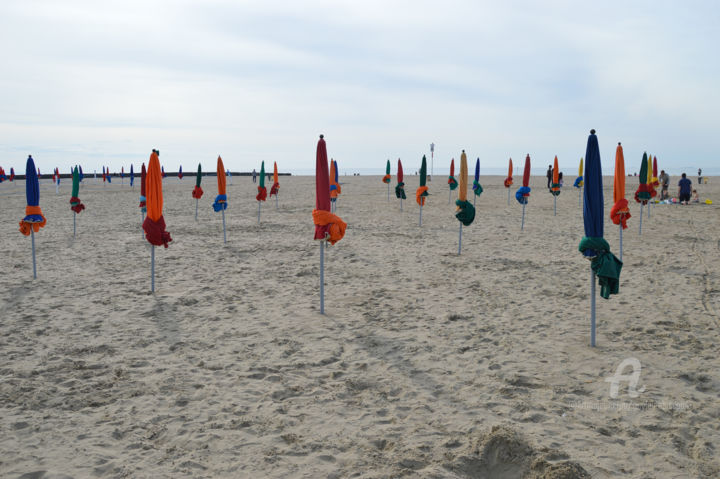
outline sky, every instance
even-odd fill
[[[612,174],[617,141],[623,143],[628,172],[639,166],[644,150],[658,157],[659,165],[672,173],[720,170],[717,151],[720,63],[720,2],[714,1],[444,1],[270,1],[143,1],[3,0],[0,5],[0,166],[22,170],[29,153],[41,169],[68,171],[71,165],[82,164],[87,171],[107,165],[114,171],[147,161],[153,148],[159,149],[165,170],[213,168],[218,154],[232,171],[259,170],[261,161],[277,161],[280,171],[311,172],[319,133],[325,135],[329,156],[338,161],[341,171],[383,171],[387,159],[402,159],[406,172],[418,167],[434,142],[434,171],[446,175],[450,161],[464,149],[472,160],[479,157],[484,171],[502,170],[511,156],[517,165],[530,153],[534,171],[542,174],[557,154],[561,169],[574,171],[585,151],[589,129],[597,129],[604,174]]]

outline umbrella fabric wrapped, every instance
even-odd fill
[[[337,165],[335,161],[331,159],[330,161],[329,184],[329,188],[330,200],[332,203],[336,202],[338,195],[341,194],[341,190],[340,186],[338,182]]]
[[[181,180],[183,177],[182,167],[180,164],[178,174],[178,178]]]
[[[109,167],[106,167],[106,171],[107,181],[109,183],[111,183],[111,175],[109,169]]]
[[[395,194],[398,199],[406,199],[406,196],[404,188],[404,184],[403,180],[404,180],[402,164],[400,159],[398,159],[397,181],[398,182],[395,188]]]
[[[226,210],[228,205],[227,201],[226,188],[226,179],[225,172],[222,160],[220,156],[218,156],[217,165],[217,173],[218,193],[212,206],[215,212],[218,212]]]
[[[102,178],[103,182],[106,182],[106,175],[105,168],[106,167],[102,166]]]
[[[448,183],[450,190],[454,190],[458,187],[458,183],[456,179],[454,177],[454,159],[455,158],[451,159],[450,172],[448,179]]]
[[[72,181],[72,189],[70,201],[71,206],[71,210],[78,214],[85,209],[84,205],[78,197],[79,191],[79,172],[77,167],[73,170]]]
[[[480,196],[482,194],[483,190],[482,186],[479,184],[480,164],[479,158],[477,158],[474,179],[472,189],[474,193],[476,196]]]
[[[652,181],[651,183],[653,187],[658,187],[659,185],[658,173],[657,156],[653,156],[652,171]]]
[[[598,277],[601,288],[601,296],[607,300],[611,294],[619,293],[619,282],[622,263],[615,255],[611,253],[609,245],[603,237],[604,226],[602,176],[599,148],[595,130],[591,130],[586,150],[585,178],[583,214],[585,236],[581,241],[578,248],[583,255],[592,259],[591,267],[594,274]]]
[[[256,201],[266,201],[267,197],[267,190],[265,186],[265,174],[264,161],[262,161],[261,166],[259,181],[259,186],[257,187],[258,193],[256,196]]]
[[[0,169],[0,183],[1,183],[7,179],[7,177],[5,171],[1,166]]]
[[[134,183],[134,169],[133,164],[131,164],[130,169],[129,178],[130,186],[133,187]]]
[[[583,187],[583,158],[581,158],[579,166],[579,171],[578,176],[575,181],[573,186],[577,188],[579,188]]]
[[[652,167],[652,155],[648,155],[647,176],[647,183],[651,199],[657,195],[655,188],[654,189],[655,184],[653,180]]]
[[[84,178],[83,170],[81,165],[78,166],[79,170],[79,176],[80,182],[82,182]]]
[[[201,168],[201,164],[199,162],[196,178],[196,184],[192,192],[192,197],[196,199],[200,199],[203,195],[203,191],[200,185],[201,185],[202,172]]]
[[[530,195],[531,189],[529,186],[530,170],[530,166],[531,164],[529,155],[526,156],[524,171],[523,174],[523,186],[519,188],[515,195],[517,201],[521,204],[527,204]]]
[[[139,206],[143,213],[147,211],[146,206],[146,177],[147,173],[146,170],[145,163],[143,163],[141,169],[141,185],[140,200]]]
[[[651,189],[647,183],[648,171],[648,160],[647,153],[644,153],[642,159],[639,177],[639,186],[635,193],[635,200],[643,205],[647,204],[651,197]]]
[[[10,171],[9,181],[14,181],[15,175],[14,168],[12,167],[11,166]]]
[[[619,142],[616,151],[614,179],[613,199],[614,203],[610,213],[610,218],[615,225],[622,225],[623,230],[627,228],[627,221],[631,216],[628,206],[628,202],[625,196],[625,179],[624,156],[622,147]]]
[[[416,201],[421,207],[425,205],[426,198],[429,194],[428,192],[428,188],[426,185],[427,170],[426,159],[425,155],[423,155],[420,171],[419,187],[416,191]]]
[[[340,195],[342,192],[341,186],[339,182],[339,171],[338,164],[336,160],[332,160],[332,162],[334,169],[334,183],[336,187],[337,191],[337,195]]]
[[[559,196],[560,192],[559,173],[559,169],[557,156],[555,156],[552,177],[552,181],[550,191],[553,196]]]
[[[26,216],[19,222],[19,230],[23,235],[27,236],[31,234],[31,230],[37,232],[46,225],[46,220],[39,206],[39,182],[32,156],[29,155],[26,166],[26,194],[27,204],[25,212]]]
[[[145,232],[147,241],[154,246],[161,246],[168,247],[168,243],[172,241],[170,234],[166,230],[166,225],[162,214],[163,204],[162,183],[161,170],[157,153],[153,152],[150,158],[146,177],[147,215],[143,224],[143,229]]]
[[[512,160],[510,157],[509,162],[508,175],[504,181],[504,185],[507,189],[508,188],[513,184],[513,167]]]
[[[274,162],[273,175],[273,184],[271,187],[271,189],[269,194],[270,196],[277,195],[279,191],[279,181],[277,164],[278,163]]]
[[[312,211],[313,222],[315,226],[314,240],[323,240],[327,239],[333,245],[343,238],[348,225],[338,217],[330,212],[330,192],[328,187],[329,181],[328,165],[326,145],[323,135],[320,135],[316,152],[316,208]]]
[[[166,174],[164,170],[164,166],[162,166],[161,169],[161,177],[164,178],[166,177]]]
[[[468,182],[467,157],[464,149],[461,154],[459,181],[459,189],[458,198],[455,203],[457,207],[455,217],[465,226],[469,226],[474,221],[475,215],[475,209],[471,203],[467,201],[467,184]]]
[[[391,168],[390,161],[388,158],[386,165],[386,173],[382,179],[383,183],[389,184],[391,181]]]

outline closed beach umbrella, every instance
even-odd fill
[[[26,236],[31,235],[31,240],[33,271],[33,277],[37,278],[35,250],[34,233],[46,225],[46,219],[43,214],[39,205],[39,182],[32,156],[28,156],[26,167],[26,196],[27,204],[25,212],[25,216],[19,223],[19,231]]]
[[[461,154],[460,164],[459,185],[459,189],[458,198],[456,202],[457,209],[455,215],[460,222],[459,231],[458,254],[461,254],[462,236],[462,226],[469,226],[474,221],[475,215],[475,209],[473,205],[467,201],[467,190],[468,176],[467,157],[464,149]]]
[[[451,192],[457,188],[458,184],[458,183],[454,176],[454,171],[455,167],[454,163],[454,159],[455,158],[451,159],[450,172],[448,179],[449,191],[449,202],[451,202]]]
[[[332,161],[334,168],[334,183],[336,187],[337,192],[337,196],[339,196],[342,192],[341,186],[339,182],[339,169],[338,165],[337,160],[332,160]]]
[[[339,192],[339,186],[336,179],[336,169],[334,160],[330,160],[329,185],[329,190],[331,205],[331,212],[336,210],[337,206],[336,203]]]
[[[216,172],[218,187],[218,194],[212,206],[215,212],[222,212],[223,230],[223,234],[224,242],[226,243],[225,211],[228,205],[226,191],[226,179],[224,166],[221,157],[218,155]]]
[[[275,162],[274,161],[273,170],[273,182],[269,195],[271,198],[274,194],[276,196],[276,200],[277,202],[277,197],[279,190],[279,179],[277,163]]]
[[[9,181],[14,181],[15,175],[14,169],[12,166],[10,169],[10,174]]]
[[[528,202],[531,190],[529,186],[530,173],[531,163],[529,153],[526,157],[523,175],[522,185],[516,193],[516,199],[523,207],[521,225],[521,230],[525,229],[524,228],[524,224],[525,208]]]
[[[337,216],[330,212],[330,192],[328,187],[330,180],[328,169],[328,164],[326,144],[324,140],[324,136],[320,135],[316,151],[316,208],[312,211],[313,222],[315,226],[314,239],[320,241],[320,313],[324,315],[324,246],[326,241],[333,245],[342,239],[345,233],[347,225]]]
[[[106,170],[107,175],[107,179],[108,183],[111,183],[111,175],[109,169],[109,167],[107,167]]]
[[[639,186],[635,193],[635,198],[636,202],[640,203],[639,232],[640,236],[642,233],[642,222],[643,208],[650,200],[654,191],[648,183],[649,158],[647,157],[647,153],[644,153],[641,164],[639,177]]]
[[[604,215],[601,162],[598,143],[595,130],[591,130],[585,155],[584,194],[583,216],[585,236],[581,241],[578,248],[583,255],[591,260],[591,346],[595,346],[595,276],[597,276],[601,287],[601,296],[607,300],[611,294],[617,294],[619,290],[619,281],[622,262],[611,253],[609,245],[603,237]]]
[[[397,174],[397,184],[395,188],[396,198],[400,199],[401,209],[402,211],[402,200],[406,199],[406,194],[404,188],[404,176],[403,172],[402,163],[400,159],[398,159]]]
[[[267,195],[267,190],[265,186],[265,174],[264,161],[262,161],[261,165],[259,185],[258,188],[258,194],[256,195],[256,199],[258,202],[258,223],[260,222],[261,206],[262,202],[266,201]]]
[[[383,182],[387,184],[387,200],[389,203],[390,197],[390,191],[391,173],[390,175],[391,169],[390,161],[388,158],[386,165],[386,169],[385,174],[382,180]]]
[[[150,157],[146,178],[146,196],[147,216],[143,223],[143,229],[147,240],[151,245],[151,292],[155,290],[154,266],[155,246],[163,246],[167,248],[172,239],[166,229],[166,225],[162,213],[163,208],[162,175],[158,155],[154,150]]]
[[[184,177],[183,176],[182,167],[180,164],[178,174],[179,181],[180,180]]]
[[[579,171],[578,176],[575,181],[573,186],[577,188],[578,190],[579,205],[583,204],[582,203],[582,188],[584,183],[583,178],[583,158],[580,159],[579,167]]]
[[[125,167],[121,166],[121,184],[124,184],[124,168]]]
[[[504,181],[504,185],[508,190],[508,205],[510,204],[510,200],[511,190],[510,188],[513,183],[513,167],[512,158],[510,158],[509,161],[508,174],[505,180]]]
[[[197,220],[199,199],[202,197],[203,193],[201,186],[201,182],[202,174],[201,165],[199,162],[196,178],[196,184],[193,189],[192,193],[192,197],[196,199],[196,203],[195,220]]]
[[[416,191],[416,202],[420,205],[419,222],[419,226],[422,226],[422,208],[425,204],[426,198],[429,194],[428,192],[428,188],[426,185],[427,175],[427,171],[426,158],[423,154],[420,171],[419,183],[419,187]]]
[[[618,143],[616,151],[613,196],[613,206],[611,209],[610,217],[613,223],[620,226],[619,258],[622,260],[623,247],[622,246],[622,230],[627,228],[627,221],[631,216],[628,206],[628,202],[625,196],[625,178],[624,155],[621,143]]]
[[[73,171],[72,178],[72,189],[70,201],[71,207],[72,212],[73,210],[73,237],[77,236],[76,235],[76,215],[85,209],[85,205],[81,201],[78,196],[79,194],[79,173],[77,165]]]
[[[560,193],[559,172],[559,168],[557,156],[555,156],[554,160],[554,164],[552,176],[552,182],[550,191],[554,198],[554,215],[556,215],[556,209],[557,197]]]
[[[130,181],[130,186],[133,187],[134,187],[134,169],[133,164],[131,164],[130,169],[130,175],[129,173]]]
[[[106,176],[107,176],[105,171],[105,167],[103,165],[102,168],[102,177],[104,184],[106,181]]]
[[[480,162],[479,158],[476,159],[475,172],[474,179],[472,189],[474,193],[475,196],[479,196],[483,191],[483,189],[479,182],[480,170]]]
[[[653,156],[652,173],[652,185],[655,187],[659,186],[658,171],[657,156]]]
[[[84,178],[83,170],[81,165],[79,165],[79,176],[80,182],[82,182]]]
[[[166,177],[166,173],[164,171],[164,166],[161,166],[161,178],[165,178]]]

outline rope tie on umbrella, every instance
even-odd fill
[[[212,205],[215,212],[219,212],[222,210],[226,210],[228,205],[227,202],[227,196],[223,194],[221,195],[217,195],[215,199],[215,201]]]
[[[605,239],[601,237],[583,237],[579,245],[578,250],[584,254],[587,252],[595,256],[590,256],[591,260],[591,268],[597,277],[601,288],[600,295],[607,300],[613,294],[618,294],[619,290],[620,275],[623,263],[615,255],[611,253],[609,245]]]
[[[512,177],[507,177],[504,181],[504,185],[507,189],[508,188],[513,184],[513,180]]]
[[[38,232],[40,228],[46,226],[46,219],[43,215],[40,206],[33,206],[27,205],[25,211],[26,215],[24,219],[19,222],[19,231],[26,236],[30,235],[31,231]]]
[[[314,209],[312,213],[313,221],[316,226],[329,226],[328,230],[329,236],[327,240],[333,245],[344,237],[347,225],[341,218],[325,210],[320,210]]]
[[[258,186],[257,189],[258,189],[258,193],[256,196],[256,200],[259,201],[266,201],[267,197],[267,191],[266,187],[262,186]]]
[[[71,206],[71,210],[78,214],[83,210],[85,209],[85,205],[81,203],[81,200],[77,197],[71,197],[70,202]]]
[[[275,182],[271,187],[270,193],[269,194],[270,196],[277,195],[279,191],[279,187],[280,187],[279,183]]]
[[[395,193],[397,198],[400,199],[406,199],[406,194],[404,188],[404,182],[399,182],[395,188]]]
[[[140,197],[140,201],[139,206],[142,210],[142,212],[146,212],[146,197],[141,195]]]
[[[420,186],[416,191],[416,201],[420,206],[424,206],[425,200],[428,195],[429,195],[427,186]]]
[[[204,193],[201,187],[196,185],[193,190],[192,193],[192,197],[198,199],[200,199]]]
[[[578,176],[575,181],[573,186],[577,188],[581,188],[582,187],[584,183],[583,176]]]
[[[482,194],[483,190],[482,186],[481,186],[477,180],[475,180],[474,179],[472,188],[476,196],[480,196]]]
[[[449,176],[448,179],[448,184],[451,190],[455,190],[458,186],[458,182],[457,181],[453,176]]]
[[[168,243],[172,241],[170,233],[166,231],[166,225],[162,214],[157,221],[152,221],[148,215],[143,222],[143,229],[146,234],[146,238],[152,245],[168,247]]]
[[[527,204],[528,202],[528,198],[530,195],[531,189],[532,188],[523,186],[519,188],[515,195],[517,201],[521,204]]]
[[[551,187],[550,191],[553,196],[559,196],[560,192],[560,184],[558,183],[551,183]]]
[[[475,209],[471,203],[467,201],[463,201],[458,199],[456,202],[457,207],[455,217],[465,226],[469,226],[474,221],[475,215]]]
[[[382,179],[383,183],[387,183],[386,184],[390,183],[391,179],[391,175],[390,174],[386,174]]]
[[[622,229],[627,229],[627,221],[631,216],[628,206],[628,202],[624,197],[617,202],[613,206],[610,213],[611,220],[617,225],[622,224]]]

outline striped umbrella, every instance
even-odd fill
[[[35,247],[34,233],[46,225],[46,220],[39,206],[39,182],[33,158],[30,155],[27,160],[26,169],[26,196],[27,204],[25,212],[26,216],[19,223],[19,231],[26,236],[31,235],[31,240],[33,271],[33,279],[37,278]]]

